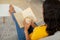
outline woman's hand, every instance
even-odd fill
[[[35,23],[32,21],[31,20],[31,25],[33,28],[36,27]]]
[[[24,19],[23,23],[24,27],[24,31],[28,31],[29,28],[31,24],[31,22],[27,23],[25,19]]]

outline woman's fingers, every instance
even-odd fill
[[[26,30],[28,30],[31,24],[32,23],[26,23],[25,19],[23,22],[24,28]]]

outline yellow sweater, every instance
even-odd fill
[[[48,36],[48,33],[46,31],[46,26],[44,24],[43,26],[39,26],[35,28],[34,28],[33,32],[29,35],[31,39],[32,40],[37,40],[44,37]]]

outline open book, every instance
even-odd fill
[[[31,8],[30,7],[21,12],[17,13],[14,14],[15,17],[20,27],[21,28],[25,27],[23,26],[23,22],[24,18],[29,17],[31,17],[34,22],[38,20],[37,19],[33,12]]]

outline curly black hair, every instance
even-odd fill
[[[46,31],[47,31],[49,35],[53,35],[55,32],[60,31],[60,1],[58,0],[45,0],[43,4],[43,12],[44,22],[46,23],[47,27]]]

